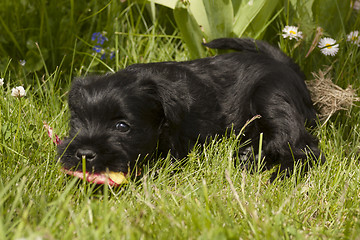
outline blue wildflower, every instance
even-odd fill
[[[105,41],[108,41],[108,38],[103,35],[102,33],[98,32],[94,32],[92,35],[91,39],[92,41],[96,41],[98,44],[103,45]]]
[[[103,60],[104,60],[107,58],[112,59],[115,57],[115,53],[108,48],[110,47],[105,48],[104,43],[106,42],[104,41],[109,41],[107,37],[103,36],[107,33],[105,32],[94,32],[91,37],[91,41],[94,42],[94,45],[92,49],[95,53],[100,55],[100,59]]]
[[[97,53],[101,53],[103,50],[101,46],[97,45],[93,47],[93,51],[95,51]]]
[[[95,32],[92,34],[91,41],[95,41],[101,33],[99,32]]]
[[[112,60],[115,56],[115,52],[113,50],[110,54],[110,60]]]
[[[100,59],[103,60],[106,58],[106,50],[101,47],[102,46],[97,45],[93,47],[93,51],[97,53],[100,53],[101,54]]]

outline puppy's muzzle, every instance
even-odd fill
[[[97,156],[96,152],[90,149],[78,149],[76,152],[76,156],[78,160],[82,160],[83,157],[85,157],[86,161],[90,162],[94,161],[97,157]]]

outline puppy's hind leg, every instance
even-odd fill
[[[298,163],[305,163],[302,170],[307,171],[309,166],[314,162],[318,160],[320,156],[320,152],[317,139],[308,132],[305,127],[305,121],[311,121],[314,119],[307,119],[316,116],[311,114],[306,115],[303,111],[300,111],[296,104],[288,99],[286,100],[283,95],[279,94],[261,94],[262,97],[258,97],[252,102],[255,106],[254,111],[258,114],[262,116],[257,123],[257,131],[264,133],[263,150],[265,157],[266,167],[268,168],[279,164],[278,173],[289,176],[293,171],[294,165]],[[271,181],[273,181],[277,176],[277,172],[272,176]],[[320,161],[324,161],[323,157]],[[312,112],[310,108],[309,110],[310,113]],[[305,162],[309,159],[308,163]]]

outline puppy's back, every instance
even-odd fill
[[[263,41],[256,40],[249,38],[220,38],[212,41],[203,45],[207,47],[215,49],[230,49],[238,51],[242,51],[253,52],[265,55],[288,66],[292,69],[303,79],[306,79],[303,73],[300,69],[298,65],[289,57],[279,49]]]

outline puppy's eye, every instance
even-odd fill
[[[117,124],[116,122],[115,128],[118,130],[122,132],[126,132],[130,130],[130,126],[124,122],[118,122]]]

